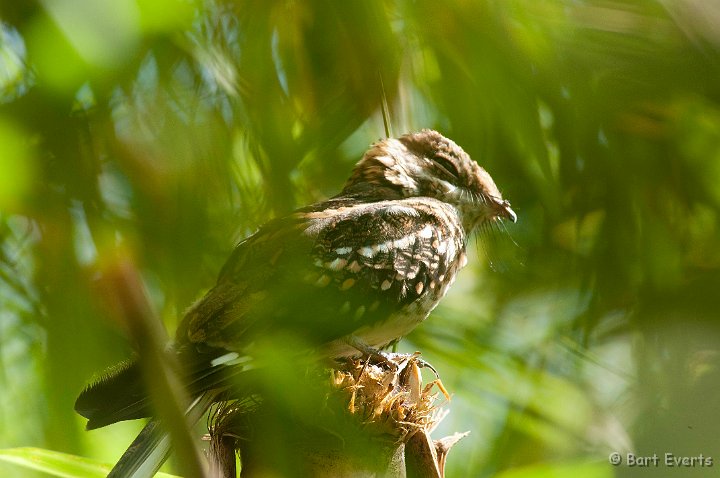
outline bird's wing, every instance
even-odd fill
[[[434,294],[439,298],[446,274],[453,273],[464,239],[451,229],[458,226],[446,215],[438,214],[424,202],[395,201],[391,203],[349,204],[338,208],[320,207],[304,210],[271,222],[237,246],[214,288],[188,311],[180,327],[175,348],[187,369],[185,379],[193,396],[200,397],[207,390],[223,391],[229,384],[247,383],[247,388],[236,395],[249,397],[253,392],[253,369],[245,370],[241,367],[227,367],[219,360],[229,351],[239,351],[262,334],[271,335],[287,331],[299,334],[317,344],[327,343],[384,320],[428,294]],[[148,415],[150,407],[135,364],[120,368],[81,394],[76,408],[90,420],[91,428],[126,419]],[[140,476],[160,465],[168,450],[164,435],[153,428],[139,437],[137,444],[129,449],[116,470],[122,477],[128,469]],[[125,396],[128,382],[138,391]],[[244,374],[243,380],[234,380],[234,374]],[[386,344],[400,338],[388,336]],[[122,398],[109,400],[115,394]],[[208,401],[197,410],[206,408]]]
[[[276,333],[284,330],[299,334],[318,344],[338,339],[362,327],[385,319],[398,310],[427,294],[438,294],[443,279],[462,247],[462,240],[451,230],[456,223],[449,224],[448,211],[437,215],[431,206],[418,199],[414,200],[356,204],[301,211],[270,223],[238,246],[223,270],[216,286],[188,312],[177,341],[239,351],[263,333]]]

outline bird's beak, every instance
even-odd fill
[[[515,212],[511,209],[509,201],[505,200],[500,200],[496,202],[497,208],[497,215],[507,219],[514,223],[518,222],[517,221],[517,216]]]

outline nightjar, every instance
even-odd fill
[[[491,177],[456,144],[435,131],[424,131],[378,142],[363,156],[340,194],[328,200],[298,210],[289,215],[269,222],[256,233],[239,244],[221,272],[217,285],[187,313],[175,339],[178,344],[196,344],[240,353],[259,334],[284,329],[300,335],[323,347],[326,357],[358,355],[357,345],[380,349],[401,338],[427,317],[452,284],[458,271],[467,261],[465,250],[468,235],[483,222],[505,218],[515,221],[516,217],[508,202],[503,200]]]
[[[341,358],[383,348],[403,337],[428,316],[454,282],[457,273],[467,262],[465,250],[469,235],[482,224],[505,219],[515,222],[516,216],[488,173],[452,141],[433,130],[424,130],[394,139],[386,139],[373,144],[355,168],[340,194],[327,200],[300,209],[269,222],[238,245],[223,268],[215,286],[185,313],[172,347],[188,370],[194,393],[201,393],[212,386],[193,376],[204,377],[219,357],[232,353],[245,354],[258,337],[281,332],[297,335],[327,358]],[[137,400],[144,395],[137,367],[127,364],[81,393],[75,409],[88,419],[88,429],[152,414],[146,400]]]

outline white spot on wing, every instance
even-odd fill
[[[444,254],[447,250],[448,245],[447,241],[443,241],[442,243],[441,241],[436,249],[439,254]]]
[[[373,247],[366,246],[361,248],[358,251],[359,254],[366,257],[371,258],[374,256],[376,251],[373,251]]]
[[[328,275],[323,275],[316,281],[315,285],[318,287],[324,287],[328,285],[330,283],[331,279]]]
[[[462,268],[466,266],[468,261],[466,254],[461,252],[459,256],[459,267]]]
[[[231,352],[220,356],[214,359],[210,362],[211,368],[219,365],[227,364],[234,361],[239,358],[239,354],[236,352]]]
[[[365,306],[360,306],[356,311],[354,315],[354,319],[360,319],[364,314],[366,309]]]
[[[337,270],[335,271],[342,269],[347,264],[347,260],[342,258],[337,258],[332,261],[326,264],[327,268],[331,269],[332,270]]]
[[[410,235],[408,236],[404,236],[403,238],[393,241],[392,244],[395,248],[400,249],[405,249],[413,245],[414,245],[416,239],[414,235]]]
[[[379,252],[388,253],[392,246],[392,241],[388,241],[377,245],[377,249]]]
[[[454,242],[455,241],[449,241],[447,242],[448,248],[446,256],[446,257],[449,263],[455,256],[456,252],[456,246]]]

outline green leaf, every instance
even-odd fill
[[[572,478],[580,476],[587,478],[612,478],[614,475],[613,468],[605,461],[600,461],[596,460],[588,461],[584,460],[580,461],[575,461],[536,464],[528,466],[509,469],[497,475],[497,478]]]
[[[106,477],[113,465],[102,463],[82,457],[39,448],[24,447],[0,450],[0,460],[16,464],[28,468],[44,472],[54,476],[68,478],[87,477],[95,477],[102,478]],[[174,475],[159,472],[155,477],[162,478],[179,478]]]

